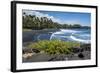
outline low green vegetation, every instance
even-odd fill
[[[23,29],[23,31],[31,31],[33,29]]]
[[[58,40],[48,40],[50,41],[46,40],[43,40],[39,41],[35,43],[32,43],[27,47],[33,49],[37,49],[41,51],[45,51],[43,52],[46,53],[50,55],[61,54],[68,54],[72,52],[73,51],[73,47],[80,47],[80,43],[74,42],[66,42]]]

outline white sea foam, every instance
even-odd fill
[[[63,32],[74,33],[79,32],[81,31],[72,30],[70,29],[66,30],[68,29],[59,29]]]
[[[85,37],[90,37],[90,35],[89,34],[85,34],[83,35],[79,35]]]
[[[84,43],[90,43],[90,40],[87,40],[79,39],[71,35],[70,38],[76,41]]]
[[[63,32],[59,31],[54,33],[53,33],[50,38],[51,41],[52,38],[53,37],[57,34],[65,34]]]
[[[84,43],[90,43],[90,40],[86,40],[79,38],[75,37],[76,34],[76,36],[79,35],[80,37],[87,37],[87,38],[91,36],[88,34],[82,34],[80,36],[81,31],[82,33],[82,31],[73,30],[69,29],[68,30],[64,29],[60,29],[60,31],[56,32],[51,35],[50,40],[52,40],[54,38],[63,38],[61,39],[66,38],[67,39],[68,38],[73,39],[71,40],[76,41]],[[68,33],[68,34],[67,35],[67,33]],[[70,34],[69,35],[69,33],[70,33]],[[64,34],[66,35],[63,35]],[[79,33],[79,34],[78,34],[78,33]]]
[[[58,32],[52,33],[55,34],[64,34],[64,33],[60,31]]]
[[[54,35],[54,33],[53,33],[50,38],[51,41],[52,39],[52,38]]]

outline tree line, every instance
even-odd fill
[[[70,28],[80,28],[83,27],[79,24],[72,24],[74,25],[68,24],[61,24],[53,21],[53,20],[46,17],[38,17],[35,15],[28,15],[25,13],[23,13],[23,18],[22,16],[23,22],[23,28],[28,29],[34,29],[38,30],[43,29],[56,29],[63,28],[61,29]],[[88,28],[86,25],[85,28]]]

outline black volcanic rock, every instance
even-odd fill
[[[36,49],[23,49],[23,54],[28,53],[39,53],[40,51]]]
[[[74,47],[73,49],[73,53],[77,53],[81,51],[83,49],[79,47]]]
[[[83,49],[86,51],[91,51],[91,44],[82,44],[81,47]]]
[[[37,53],[41,52],[40,51],[36,49],[32,49],[33,52]]]
[[[22,50],[23,54],[28,53],[32,53],[32,50],[30,49],[23,49],[23,52]]]
[[[79,53],[78,56],[80,58],[84,58],[84,55],[81,53]]]

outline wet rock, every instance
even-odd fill
[[[73,49],[73,53],[77,53],[82,51],[82,48],[78,47],[74,47]]]
[[[79,53],[78,56],[80,58],[84,58],[84,55],[81,53]]]
[[[40,51],[36,49],[32,49],[33,52],[37,53],[41,52]]]
[[[82,44],[81,47],[83,49],[86,51],[91,51],[91,45],[89,44]]]
[[[80,52],[83,52],[84,50],[85,49],[81,49]]]
[[[32,50],[30,49],[23,49],[23,52],[22,50],[23,54],[28,53],[32,53]]]
[[[39,53],[40,51],[36,49],[23,49],[23,54],[28,53]]]

